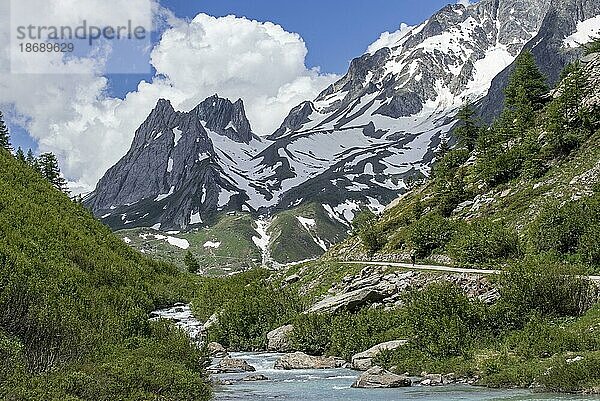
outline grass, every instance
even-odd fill
[[[262,254],[251,238],[258,236],[254,228],[255,223],[251,215],[246,213],[239,213],[234,216],[226,215],[221,215],[214,226],[195,230],[187,233],[172,234],[173,237],[185,239],[190,243],[189,249],[197,259],[201,267],[201,273],[205,275],[225,275],[233,272],[237,272],[260,266],[262,262]],[[185,269],[184,260],[187,250],[176,247],[161,239],[156,239],[153,235],[167,235],[167,234],[149,229],[139,229],[123,230],[116,233],[120,238],[127,238],[131,240],[131,246],[158,260],[167,261],[176,265],[181,269]],[[218,248],[204,246],[207,242],[220,243]]]

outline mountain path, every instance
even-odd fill
[[[452,267],[451,266],[435,265],[417,264],[394,262],[370,261],[349,261],[341,263],[354,264],[399,267],[408,269],[455,273],[460,273],[483,274],[485,275],[500,274],[504,271],[501,270],[481,269],[462,268]],[[595,282],[600,283],[600,276],[585,276],[588,279]]]

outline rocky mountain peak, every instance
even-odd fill
[[[243,102],[240,98],[234,103],[227,99],[220,98],[217,94],[201,102],[192,112],[204,123],[206,128],[216,133],[227,137],[237,142],[244,143],[248,143],[252,140],[253,136],[250,124],[246,116]]]

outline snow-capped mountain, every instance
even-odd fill
[[[448,138],[456,112],[467,100],[477,104],[483,117],[489,118],[498,112],[503,102],[502,90],[514,60],[525,47],[531,49],[551,81],[555,81],[561,69],[572,57],[574,45],[594,26],[600,12],[600,0],[482,0],[469,6],[449,4],[422,24],[384,35],[360,57],[352,61],[348,73],[313,100],[304,102],[293,109],[277,131],[267,138],[258,138],[253,134],[241,101],[234,103],[216,96],[208,99],[189,112],[175,111],[167,101],[161,101],[138,130],[129,153],[104,176],[86,203],[113,228],[155,226],[164,229],[185,229],[202,222],[207,222],[221,210],[244,210],[266,214],[295,207],[304,203],[320,204],[332,220],[347,224],[362,204],[377,210],[406,191],[408,180],[426,175],[440,143]]]
[[[130,150],[99,182],[95,191],[84,201],[102,220],[115,229],[143,226],[165,229],[176,229],[187,228],[210,219],[221,210],[250,210],[248,203],[251,195],[256,199],[257,193],[246,173],[253,167],[253,157],[265,147],[264,143],[252,133],[241,99],[235,103],[215,96],[207,99],[189,112],[175,111],[169,101],[161,99],[143,124],[137,130]]]
[[[532,48],[543,69],[553,82],[572,56],[566,51],[563,39],[576,32],[582,21],[590,21],[600,13],[600,2],[583,0],[552,1],[548,0],[484,0],[470,6],[448,5],[422,24],[384,35],[362,56],[353,61],[347,74],[311,102],[306,102],[293,109],[281,126],[270,138],[275,141],[262,154],[263,164],[277,170],[271,177],[269,189],[281,209],[308,200],[349,207],[359,202],[375,205],[388,203],[406,188],[406,178],[426,174],[440,142],[448,137],[456,110],[467,101],[482,103],[482,114],[488,119],[499,113],[503,103],[503,91],[511,64],[524,48]]]

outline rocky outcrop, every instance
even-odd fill
[[[409,342],[406,340],[396,340],[378,344],[363,352],[354,355],[351,360],[351,364],[353,369],[361,371],[365,371],[369,369],[373,366],[373,359],[378,356],[381,352],[394,350],[407,344]]]
[[[207,345],[207,349],[209,354],[209,356],[216,358],[226,358],[228,355],[227,351],[221,344],[214,342],[212,342]]]
[[[267,334],[268,346],[268,350],[274,352],[288,352],[292,350],[292,348],[289,342],[289,336],[294,329],[293,325],[287,325],[280,327],[273,330]]]
[[[242,206],[249,201],[251,188],[245,184],[246,190],[240,189],[240,182],[244,180],[243,176],[232,177],[232,165],[240,162],[223,155],[223,150],[216,146],[227,146],[226,152],[231,152],[231,142],[240,148],[240,153],[249,158],[242,148],[252,141],[257,146],[262,143],[252,133],[241,102],[232,103],[226,99],[211,97],[189,112],[176,111],[168,100],[161,99],[142,125],[136,131],[131,147],[125,156],[109,169],[98,183],[95,191],[84,199],[84,204],[93,211],[95,215],[114,230],[138,227],[152,227],[164,230],[184,230],[199,224],[209,222],[222,210],[241,210]],[[224,140],[221,136],[231,139],[230,144],[220,145]]]
[[[344,367],[347,363],[342,359],[334,357],[315,356],[311,356],[301,352],[296,352],[291,354],[286,354],[278,359],[275,364],[275,369],[287,370],[310,369],[331,369]]]
[[[304,124],[310,121],[308,117],[314,112],[314,104],[308,101],[302,103],[291,110],[289,114],[285,119],[279,129],[272,134],[269,138],[271,140],[275,140],[281,137],[290,132],[292,132],[300,128]]]
[[[254,135],[251,130],[250,124],[246,116],[243,101],[240,99],[233,103],[226,99],[220,98],[217,94],[200,103],[192,112],[202,121],[205,122],[205,127],[212,131],[229,138],[236,142],[244,143],[248,143],[252,140]]]
[[[388,371],[380,367],[376,366],[371,368],[362,374],[352,385],[353,388],[389,388],[410,387],[412,383],[409,377],[398,375]]]
[[[332,313],[342,310],[355,310],[370,305],[377,307],[393,308],[402,306],[402,297],[405,292],[414,289],[422,289],[435,282],[446,281],[459,286],[469,298],[476,299],[489,304],[494,303],[500,296],[498,291],[485,276],[480,274],[462,273],[434,273],[414,271],[394,271],[388,272],[388,268],[381,266],[366,266],[358,275],[344,277],[340,283],[336,283],[329,291],[329,295],[308,309],[306,313]]]
[[[245,360],[229,358],[228,357],[220,360],[217,365],[207,368],[212,373],[220,374],[225,373],[236,373],[253,372],[257,370],[254,367],[248,364]]]
[[[328,297],[318,302],[308,309],[307,313],[334,313],[343,310],[354,311],[368,304],[379,302],[385,299],[385,294],[382,293],[378,287],[367,287],[339,294],[334,296]]]

